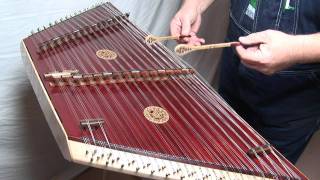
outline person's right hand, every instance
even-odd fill
[[[182,42],[192,45],[200,45],[206,41],[202,38],[199,38],[196,34],[198,31],[200,27],[201,23],[201,14],[196,5],[190,4],[185,3],[181,8],[176,14],[172,20],[170,25],[171,35],[176,36],[190,36],[192,37],[187,37],[182,39]]]

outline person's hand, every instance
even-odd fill
[[[267,30],[260,32],[251,34],[245,37],[240,37],[239,40],[241,45],[237,46],[236,50],[243,64],[248,67],[254,69],[267,75],[271,75],[279,71],[289,67],[297,63],[294,56],[294,52],[297,48],[294,42],[294,36],[279,31],[271,30]]]
[[[201,23],[201,15],[200,11],[197,7],[196,5],[185,3],[181,8],[176,14],[172,20],[170,25],[171,35],[176,36],[188,36],[190,35],[192,37],[187,37],[182,39],[182,42],[187,43],[191,45],[200,45],[206,41],[202,38],[199,38],[196,34],[198,31],[200,27]]]

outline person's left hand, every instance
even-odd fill
[[[277,72],[293,65],[297,63],[294,56],[294,52],[296,48],[294,44],[294,36],[279,31],[271,30],[268,30],[260,32],[251,34],[245,37],[240,37],[239,40],[241,45],[236,46],[236,50],[243,64],[248,67],[256,70],[262,73],[267,75],[271,75]]]

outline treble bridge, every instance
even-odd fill
[[[89,73],[84,74],[79,72],[78,70],[71,70],[57,71],[44,74],[44,78],[48,81],[50,86],[54,87],[59,86],[74,86],[97,85],[101,85],[119,83],[133,82],[152,81],[159,81],[177,78],[181,78],[187,75],[194,74],[195,71],[191,68],[180,68],[178,69],[170,69],[148,70],[135,70],[127,71],[111,72]]]

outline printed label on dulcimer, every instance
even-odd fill
[[[149,106],[144,109],[144,115],[150,122],[158,124],[162,124],[166,123],[169,119],[169,115],[167,111],[164,109],[160,107],[156,106]]]

